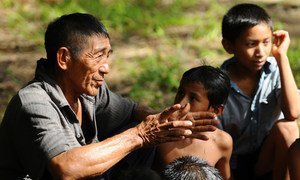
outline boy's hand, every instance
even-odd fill
[[[274,39],[272,47],[272,53],[276,60],[280,59],[280,56],[288,54],[287,53],[290,42],[290,38],[288,32],[283,30],[278,30],[274,32],[273,33]]]

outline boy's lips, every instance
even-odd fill
[[[253,63],[260,64],[264,62],[265,61],[256,61]]]
[[[257,66],[263,66],[265,61],[254,61],[254,65]]]

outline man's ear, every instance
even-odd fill
[[[217,107],[212,109],[214,109],[214,113],[218,116],[223,113],[224,109],[224,105],[222,105],[224,104],[220,105]]]
[[[56,54],[57,63],[60,69],[61,68],[62,70],[66,70],[68,66],[67,66],[69,62],[71,59],[71,54],[68,48],[64,47],[60,47],[62,48],[59,48]]]
[[[223,48],[225,49],[227,53],[232,54],[233,52],[233,46],[231,42],[226,39],[223,38],[222,41]]]

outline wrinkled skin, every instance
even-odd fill
[[[215,113],[203,112],[198,112],[190,113],[190,105],[182,106],[180,104],[176,104],[171,107],[166,109],[161,113],[147,116],[145,120],[140,123],[137,127],[139,136],[143,139],[143,146],[148,146],[157,145],[161,143],[181,140],[185,138],[196,138],[204,140],[208,139],[207,137],[201,134],[201,132],[209,131],[213,131],[216,129],[215,125],[217,125],[219,121],[212,119],[215,117]]]

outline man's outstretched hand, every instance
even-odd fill
[[[206,112],[190,112],[190,105],[181,106],[180,104],[176,104],[166,109],[162,112],[157,114],[152,115],[148,115],[137,127],[139,135],[143,141],[142,146],[146,146],[157,145],[162,143],[181,140],[188,137],[191,138],[195,138],[205,140],[209,139],[200,132],[213,131],[217,128],[215,127],[218,123],[218,121],[213,119],[216,115],[214,113]]]

